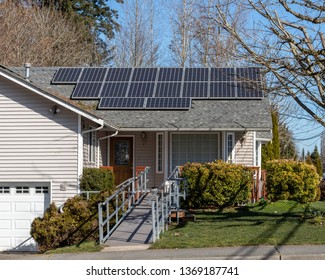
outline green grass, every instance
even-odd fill
[[[292,245],[315,244],[325,244],[325,218],[322,213],[325,213],[325,202],[315,202],[308,205],[304,205],[291,201],[280,201],[273,203],[228,209],[221,211],[195,211],[196,221],[183,223],[177,226],[173,226],[166,232],[162,235],[160,239],[150,247],[154,249],[163,248],[192,248],[201,247],[255,245]]]
[[[103,247],[100,245],[94,242],[85,242],[78,245],[76,245],[64,247],[46,251],[46,254],[54,254],[71,253],[90,252],[96,252],[101,251]]]

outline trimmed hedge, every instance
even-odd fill
[[[99,168],[84,168],[80,183],[80,188],[85,191],[100,191],[111,190],[114,186],[114,175],[112,171],[107,169]]]
[[[267,179],[267,198],[273,201],[280,200],[293,200],[302,203],[307,203],[313,201],[317,198],[317,194],[319,182],[319,176],[315,167],[304,162],[299,162],[291,160],[274,160],[266,163]]]
[[[214,207],[221,208],[249,202],[250,197],[253,177],[252,172],[249,168],[242,165],[230,164],[220,161],[216,161],[211,163],[189,163],[184,165],[182,169],[182,176],[187,179],[188,185],[188,195],[185,203],[185,207],[192,208],[201,208]]]

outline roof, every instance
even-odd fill
[[[44,97],[56,103],[61,106],[65,107],[74,112],[100,125],[104,125],[103,120],[94,114],[92,109],[88,106],[84,106],[84,108],[77,102],[70,100],[69,96],[59,94],[55,89],[49,88],[45,90],[36,83],[34,83],[25,78],[21,75],[20,71],[16,72],[9,69],[0,65],[0,75],[38,94],[39,95]]]
[[[78,106],[91,106],[94,114],[120,130],[184,130],[189,131],[193,130],[208,131],[235,130],[245,130],[264,131],[270,135],[270,131],[272,127],[271,117],[269,111],[269,101],[267,97],[262,99],[240,100],[193,100],[189,110],[100,110],[96,110],[95,107],[98,101],[78,101]],[[50,83],[58,68],[54,67],[32,67],[30,70],[30,81],[43,89],[50,92],[56,92],[64,98],[70,98],[74,87],[73,85],[55,85]],[[25,71],[23,67],[10,69],[23,76]]]

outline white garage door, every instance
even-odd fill
[[[43,215],[44,211],[50,204],[50,183],[39,182],[35,183],[6,183],[0,182],[0,251],[8,250],[23,251],[33,251],[37,249],[37,246],[35,242],[30,236],[31,224],[35,217],[40,217]]]

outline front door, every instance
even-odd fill
[[[133,138],[129,137],[118,137],[110,139],[110,164],[113,168],[115,177],[115,184],[118,185],[130,178],[133,177]]]

